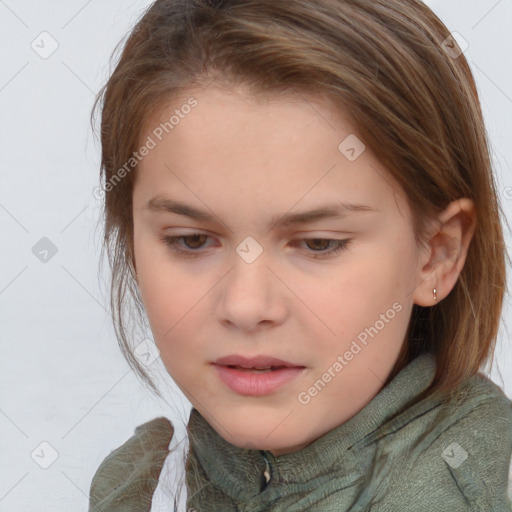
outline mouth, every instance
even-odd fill
[[[267,356],[259,356],[251,358],[247,358],[243,356],[233,355],[216,360],[212,365],[216,368],[221,381],[228,386],[231,390],[240,395],[253,396],[262,396],[271,394],[303,373],[306,367],[298,364]]]

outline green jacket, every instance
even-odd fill
[[[224,440],[193,407],[188,423],[189,449],[186,468],[187,512],[303,512],[464,512],[468,511],[512,512],[512,503],[506,492],[512,451],[512,403],[498,386],[481,374],[467,378],[450,401],[429,397],[411,406],[411,402],[432,380],[435,369],[435,357],[427,352],[411,362],[360,411],[352,418],[299,451],[275,457],[269,451],[240,448]],[[93,477],[90,492],[90,512],[148,512],[173,432],[172,424],[165,418],[157,418],[136,428],[135,435],[105,458]]]

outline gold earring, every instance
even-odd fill
[[[433,292],[434,300],[437,301],[437,289],[435,288],[434,287]]]

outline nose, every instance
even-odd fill
[[[254,331],[272,326],[281,324],[285,320],[288,310],[286,304],[286,292],[287,288],[276,272],[271,268],[266,258],[262,255],[250,264],[237,256],[233,267],[219,284],[221,296],[217,304],[217,316],[219,321],[227,326],[246,331]]]

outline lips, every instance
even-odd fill
[[[270,356],[260,355],[253,357],[247,357],[239,355],[230,355],[217,359],[214,364],[225,366],[228,366],[240,369],[251,369],[262,370],[284,368],[304,368],[304,366]]]
[[[230,355],[216,360],[212,365],[215,369],[220,380],[232,391],[240,395],[246,396],[261,397],[272,394],[301,376],[307,371],[305,367],[291,362],[269,356],[261,355],[254,357],[246,357],[238,355]]]

